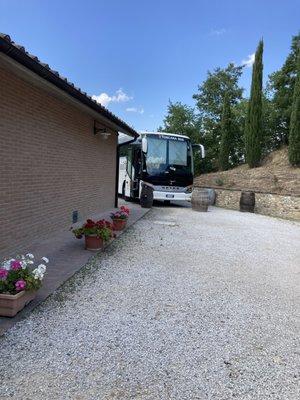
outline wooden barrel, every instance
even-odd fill
[[[193,190],[192,195],[191,201],[193,210],[198,211],[207,212],[210,199],[209,201],[209,194],[207,190],[205,189],[195,187]]]
[[[215,190],[210,188],[208,188],[204,189],[208,191],[209,199],[209,205],[214,205],[216,200],[216,195]]]
[[[255,204],[255,192],[251,191],[243,191],[241,192],[240,203],[240,211],[243,212],[254,212]]]

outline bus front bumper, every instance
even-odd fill
[[[173,192],[155,191],[154,189],[153,194],[154,201],[155,200],[160,200],[179,201],[191,201],[191,197],[192,193],[178,192]]]

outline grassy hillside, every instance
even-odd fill
[[[288,162],[288,153],[287,148],[283,148],[268,155],[265,159],[260,167],[251,169],[246,165],[242,165],[231,170],[222,172],[205,174],[201,175],[195,179],[195,185],[209,187],[220,188],[247,189],[262,192],[283,194],[300,195],[300,168],[291,167]]]

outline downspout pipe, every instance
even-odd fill
[[[117,208],[118,208],[118,193],[119,175],[119,171],[120,147],[126,145],[128,145],[132,143],[137,140],[138,136],[138,135],[132,139],[128,141],[117,145],[116,152],[116,164],[115,183],[115,200],[114,207]]]

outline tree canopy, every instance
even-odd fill
[[[240,117],[240,112],[244,111],[238,106],[242,99],[243,89],[239,85],[239,80],[242,74],[243,66],[236,66],[231,62],[225,69],[217,68],[212,72],[208,72],[207,78],[202,84],[198,86],[198,92],[192,96],[196,101],[196,105],[198,113],[201,136],[201,141],[204,145],[206,149],[206,156],[205,171],[209,172],[218,169],[219,163],[219,152],[221,140],[221,118],[223,110],[223,102],[226,94],[231,107],[234,108],[232,126],[235,130],[232,135],[231,139],[233,142],[231,148],[239,148],[242,140],[241,130],[237,129],[238,124],[237,121]],[[233,159],[233,164],[237,163],[237,153]]]
[[[201,165],[201,172],[207,172],[230,168],[240,163],[247,161],[251,167],[257,166],[263,156],[281,145],[292,141],[294,155],[290,157],[291,162],[298,165],[294,157],[300,158],[298,143],[299,105],[298,101],[299,87],[295,88],[299,78],[299,71],[297,65],[297,53],[300,46],[300,33],[292,38],[291,49],[281,69],[269,75],[269,80],[264,91],[262,78],[263,68],[263,41],[259,43],[256,53],[249,100],[243,96],[244,90],[239,83],[244,67],[230,63],[224,68],[217,67],[212,71],[208,71],[206,79],[197,87],[197,91],[192,97],[195,102],[195,107],[179,102],[169,102],[166,115],[159,130],[177,133],[183,133],[190,137],[194,143],[200,143],[205,146],[206,154],[205,160],[197,161],[197,166]]]
[[[200,139],[199,134],[199,127],[197,123],[197,117],[194,108],[179,102],[172,103],[170,100],[167,109],[167,113],[163,121],[163,126],[158,128],[159,131],[161,131],[173,133],[184,134],[190,137],[194,143],[199,143]]]
[[[294,88],[296,79],[297,69],[297,53],[300,43],[300,33],[297,35],[292,37],[291,49],[281,69],[270,74],[267,86],[269,98],[271,99],[273,107],[270,123],[272,124],[273,130],[273,135],[274,147],[278,147],[279,145],[288,143],[288,139],[290,127],[290,121],[292,108]]]

